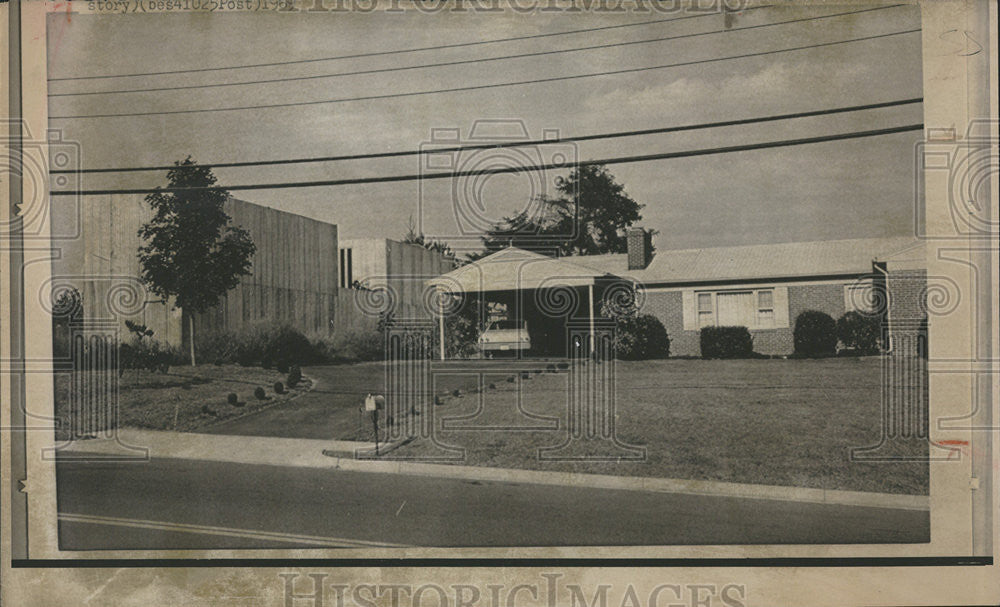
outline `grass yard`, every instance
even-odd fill
[[[119,426],[124,427],[184,431],[204,431],[211,425],[286,403],[311,389],[312,382],[307,376],[293,389],[285,387],[285,394],[275,394],[274,385],[278,380],[285,384],[286,375],[274,370],[233,365],[201,365],[196,367],[184,366],[173,367],[165,374],[139,370],[127,370],[119,380]],[[55,385],[57,419],[68,419],[73,375],[57,373]],[[57,439],[66,440],[69,436],[66,424],[58,424]],[[256,387],[264,388],[266,399],[260,400],[253,395]],[[229,393],[237,393],[238,403],[236,407],[226,401]]]
[[[385,367],[380,361],[354,364],[317,366],[303,368],[303,373],[316,380],[315,388],[301,397],[277,407],[272,407],[258,413],[213,425],[199,431],[218,434],[366,441],[374,441],[374,431],[369,416],[359,411],[366,393],[385,394]],[[467,377],[447,378],[437,386],[439,392],[457,389],[467,390],[476,384],[475,379]]]
[[[393,454],[418,459],[439,455],[441,444],[465,451],[458,464],[733,482],[908,494],[928,494],[928,464],[919,462],[863,463],[849,460],[850,448],[877,445],[881,432],[881,371],[879,358],[802,360],[668,360],[616,363],[616,436],[621,443],[646,449],[642,461],[575,461],[555,454],[540,459],[538,450],[563,444],[567,438],[569,372],[517,373],[518,362],[457,363],[455,370],[439,371],[434,378],[434,394],[460,393],[445,397],[425,415],[432,415],[433,438],[420,437]],[[129,370],[121,380],[120,413],[121,426],[236,435],[371,441],[374,437],[370,419],[359,411],[365,393],[385,393],[385,367],[379,362],[305,368],[303,385],[283,396],[276,395],[271,386],[285,375],[255,367],[222,366],[176,367],[165,375]],[[66,414],[69,376],[57,376],[57,414]],[[225,402],[228,392],[236,392],[242,405],[234,407]],[[257,400],[252,392],[257,385],[266,388],[267,400]],[[536,371],[544,371],[548,362],[529,364]],[[917,454],[926,454],[926,445],[916,447]]]
[[[928,494],[928,467],[926,463],[856,463],[849,460],[850,448],[876,445],[880,437],[880,361],[876,358],[802,360],[669,360],[617,363],[617,436],[621,442],[646,448],[645,461],[599,462],[539,460],[538,450],[566,441],[568,373],[540,374],[513,382],[497,381],[495,389],[448,399],[435,409],[435,440],[419,439],[401,448],[397,455],[433,455],[441,443],[465,450],[463,464],[488,466],[675,478],[909,494]]]

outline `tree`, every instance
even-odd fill
[[[627,228],[643,218],[640,213],[643,206],[631,198],[604,165],[585,165],[571,171],[568,177],[557,181],[558,196],[538,198],[538,212],[531,216],[524,212],[503,219],[483,236],[485,253],[468,257],[477,258],[511,246],[561,255],[585,255],[627,252]]]
[[[228,225],[231,219],[224,211],[223,206],[229,195],[224,189],[211,189],[217,181],[209,168],[199,166],[188,157],[167,173],[169,188],[192,188],[184,191],[163,191],[159,189],[145,198],[155,214],[137,233],[147,243],[139,248],[141,278],[153,293],[165,299],[174,297],[174,307],[182,310],[189,323],[191,364],[195,365],[195,336],[194,315],[215,306],[220,297],[237,285],[240,277],[250,273],[251,261],[256,249],[248,232],[241,228]]]
[[[82,296],[76,287],[70,287],[57,293],[52,309],[53,339],[53,355],[58,358],[68,358],[72,350],[71,337],[71,328],[81,322],[83,318],[83,303]]]
[[[403,240],[404,243],[420,246],[428,250],[440,253],[454,263],[458,263],[454,252],[446,242],[433,239],[427,239],[423,233],[417,233],[414,225],[412,216],[409,217],[408,224],[408,230]]]

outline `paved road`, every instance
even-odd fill
[[[888,543],[929,541],[929,513],[923,512],[757,500],[438,479],[397,475],[184,460],[164,459],[143,463],[59,462],[57,470],[61,549],[214,549],[268,547],[357,547],[380,545],[477,546],[634,545],[774,543]]]

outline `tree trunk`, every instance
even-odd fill
[[[194,316],[193,312],[188,314],[189,322],[189,334],[190,354],[191,366],[196,366],[195,351],[195,331]]]

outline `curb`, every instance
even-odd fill
[[[439,478],[599,489],[681,494],[921,511],[930,511],[930,496],[807,488],[683,479],[625,476],[428,463],[398,460],[356,459],[357,450],[373,450],[374,444],[344,441],[203,434],[124,429],[114,438],[74,441],[62,447],[59,451],[100,455],[119,453],[123,444],[144,446],[150,457],[213,461],[248,464],[309,468],[323,468],[358,472],[396,474]],[[385,447],[399,447],[398,442]]]
[[[333,456],[335,468],[340,470],[496,482],[563,486],[581,488],[638,491],[780,501],[924,511],[930,511],[930,496],[793,487],[650,477],[636,477],[530,470],[378,460],[362,460]]]

